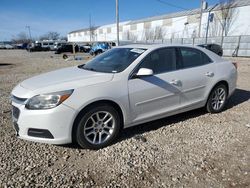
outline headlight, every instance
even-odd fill
[[[26,104],[25,107],[28,109],[36,110],[37,109],[49,109],[53,108],[57,106],[67,99],[73,92],[73,90],[66,90],[68,91],[63,91],[52,93],[45,94],[39,95],[37,95],[29,99]]]

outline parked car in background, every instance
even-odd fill
[[[66,41],[62,41],[58,42],[58,41],[54,43],[54,49],[52,50],[56,50],[62,46],[67,44],[67,42]]]
[[[11,94],[14,127],[19,137],[26,140],[56,144],[64,144],[74,142],[85,148],[97,149],[107,146],[118,136],[121,129],[151,121],[198,108],[205,107],[209,113],[217,113],[223,110],[229,98],[236,88],[237,70],[234,64],[203,48],[186,46],[159,45],[141,45],[137,44],[113,48],[82,65],[66,68],[36,76],[22,82],[15,87]]]
[[[5,44],[4,43],[0,43],[0,49],[5,49]]]
[[[220,56],[224,55],[223,54],[223,50],[221,46],[217,44],[201,44],[197,46],[205,48],[215,53]]]
[[[111,47],[109,43],[107,42],[97,42],[93,44],[89,52],[91,55],[98,55],[108,50],[109,49],[111,49]]]
[[[32,52],[46,51],[50,51],[50,48],[48,47],[43,47],[40,45],[36,43],[35,45],[34,43],[29,45],[28,44],[27,51]]]
[[[16,49],[27,49],[29,44],[27,43],[19,43],[21,44],[16,44],[14,45]]]
[[[14,46],[13,46],[9,44],[5,44],[4,47],[5,45],[5,49],[14,49]]]
[[[91,48],[91,45],[87,43],[88,44],[80,45],[79,46],[79,50],[80,52],[89,53]]]
[[[35,41],[35,44],[38,46],[40,46],[44,48],[45,50],[45,48],[49,48],[50,50],[54,50],[54,41],[52,40],[44,40],[42,41]]]
[[[65,44],[67,45],[63,45],[56,50],[55,53],[56,54],[60,54],[66,52],[74,53],[73,52],[73,44]],[[79,49],[78,45],[74,45],[75,47],[75,52],[78,52],[79,50]]]

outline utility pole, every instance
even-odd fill
[[[91,14],[89,14],[89,30],[90,42],[92,41],[92,27],[91,24],[92,26],[91,19]]]
[[[210,10],[209,9],[207,22],[206,35],[205,44],[207,44],[208,33],[209,27],[209,23],[212,22],[211,17],[212,16],[213,16],[211,13],[211,12],[218,4],[219,3],[215,4]]]
[[[25,26],[25,28],[27,28],[29,32],[29,36],[31,42],[32,40],[31,35],[30,26]]]
[[[116,20],[117,34],[117,46],[119,46],[119,0],[116,0]]]
[[[201,37],[201,27],[202,19],[203,5],[204,0],[201,0],[200,13],[200,20],[199,24],[198,37]]]

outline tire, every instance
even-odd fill
[[[65,54],[63,54],[63,59],[67,59],[69,57]]]
[[[101,54],[102,52],[103,51],[99,50],[95,52],[95,56],[97,56]]]
[[[221,56],[223,55],[222,52],[218,52],[218,55]]]
[[[224,108],[226,104],[228,95],[227,86],[226,88],[225,84],[218,84],[218,85],[214,87],[212,91],[210,93],[206,106],[207,111],[210,113],[217,113],[221,112]]]
[[[94,105],[86,111],[85,111],[76,123],[76,127],[75,128],[73,138],[78,144],[80,146],[83,148],[92,149],[96,150],[107,146],[111,144],[118,135],[121,127],[121,122],[120,117],[118,113],[115,108],[109,105],[105,104],[100,104],[98,105]],[[99,121],[98,119],[99,116]]]

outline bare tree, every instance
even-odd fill
[[[39,40],[49,40],[48,35],[44,34],[45,35],[41,35],[39,38]]]
[[[64,40],[67,41],[67,37],[66,36],[62,36],[61,35],[60,40]]]
[[[95,40],[97,35],[96,31],[96,27],[93,25],[91,25],[90,29],[89,27],[90,41],[94,41]]]
[[[219,16],[217,11],[216,13],[215,11],[214,16],[213,22],[210,23],[209,32],[209,36],[212,37],[216,37],[221,35],[222,31],[222,23],[220,19],[218,18]]]
[[[163,28],[159,26],[157,26],[156,28],[155,26],[154,33],[154,40],[163,40],[164,38],[164,33],[165,35]]]
[[[50,40],[55,40],[59,39],[60,35],[59,33],[54,31],[50,31],[49,33],[48,31],[48,36]]]
[[[31,42],[26,33],[25,32],[21,32],[16,35],[18,36],[14,36],[12,39],[13,42],[16,43],[27,43]]]
[[[123,37],[125,40],[136,41],[137,39],[137,35],[135,35],[135,34],[128,30],[123,33]]]
[[[154,30],[153,30],[149,28],[147,29],[145,29],[144,32],[144,38],[146,41],[151,40],[155,39],[154,38]]]
[[[222,37],[223,35],[227,36],[229,33],[232,26],[234,22],[238,12],[237,13],[235,6],[236,8],[236,1],[234,0],[220,0],[220,7],[221,21],[221,25],[222,29],[221,33]]]
[[[192,38],[196,38],[197,36],[197,31],[198,30],[194,29],[191,36]]]
[[[50,31],[45,34],[39,37],[40,40],[55,40],[59,39],[60,35],[58,32],[52,31]]]

